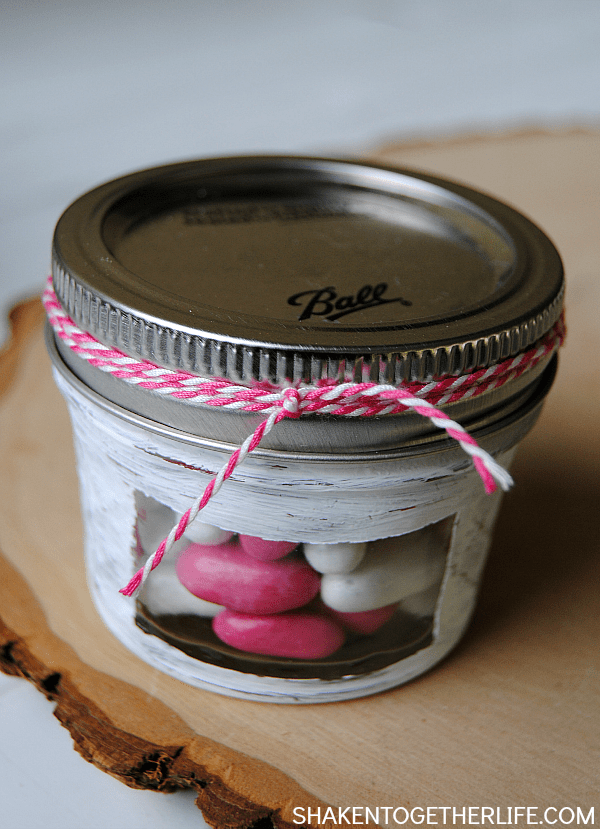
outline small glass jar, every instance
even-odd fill
[[[398,685],[429,669],[453,648],[469,623],[501,495],[487,495],[467,453],[445,432],[412,408],[390,414],[316,412],[280,421],[235,469],[149,576],[136,599],[119,592],[241,444],[265,419],[265,413],[229,407],[189,394],[189,376],[218,380],[243,398],[244,390],[334,389],[351,382],[402,387],[424,396],[445,382],[449,389],[439,406],[505,468],[521,439],[534,424],[555,372],[555,348],[540,348],[558,323],[562,309],[563,277],[559,256],[544,234],[520,214],[494,199],[454,183],[416,173],[343,160],[272,156],[208,159],[139,172],[100,186],[70,205],[56,227],[53,256],[53,283],[58,301],[82,334],[78,340],[46,331],[57,382],[69,406],[78,461],[88,579],[94,603],[113,634],[142,659],[189,684],[237,697],[276,702],[324,702],[358,697]],[[470,393],[463,392],[475,376],[482,382],[510,359],[515,369]],[[90,359],[95,342],[113,350]],[[539,354],[519,371],[519,361]]]

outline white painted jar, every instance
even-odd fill
[[[94,189],[70,206],[56,226],[53,258],[54,332],[47,332],[57,382],[69,405],[78,460],[89,586],[96,606],[113,634],[144,660],[189,684],[237,697],[280,702],[327,702],[361,696],[399,685],[428,669],[453,649],[469,622],[501,496],[487,493],[464,448],[412,405],[390,414],[353,413],[347,399],[337,408],[280,420],[232,472],[145,581],[136,599],[118,592],[169,533],[239,445],[265,420],[265,413],[244,410],[248,395],[293,389],[302,401],[359,382],[374,402],[391,389],[410,391],[413,399],[442,394],[440,410],[466,427],[490,460],[508,468],[518,442],[533,425],[553,379],[561,329],[563,278],[559,256],[543,233],[513,209],[460,185],[418,174],[347,161],[285,157],[245,157],[192,162],[136,173]],[[187,394],[202,379],[220,382],[239,397],[233,410],[177,391],[178,376]],[[134,361],[154,364],[142,375]]]

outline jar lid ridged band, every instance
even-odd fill
[[[53,283],[56,294],[63,307],[76,324],[106,345],[111,345],[129,355],[174,370],[181,370],[206,377],[221,377],[245,384],[267,381],[276,385],[319,382],[324,379],[336,382],[373,382],[398,384],[411,381],[422,382],[447,376],[456,376],[496,364],[525,350],[544,336],[558,320],[563,309],[564,287],[547,308],[519,325],[479,339],[440,347],[402,352],[364,354],[311,352],[234,343],[205,336],[198,336],[156,323],[122,309],[80,284],[76,278],[53,261]]]

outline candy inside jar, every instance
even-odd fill
[[[291,659],[295,674],[304,677],[338,678],[347,674],[374,670],[422,648],[431,640],[434,612],[444,574],[454,515],[411,532],[370,542],[304,543],[265,540],[259,537],[233,533],[196,519],[157,569],[151,573],[138,596],[136,622],[146,632],[153,633],[193,657],[238,670],[272,676],[289,676]],[[151,555],[177,520],[174,511],[137,491],[136,496],[135,557]]]

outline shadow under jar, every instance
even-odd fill
[[[201,377],[242,391],[329,390],[351,382],[401,387],[423,395],[447,386],[439,407],[506,468],[519,442],[534,424],[555,372],[555,347],[544,345],[561,322],[563,269],[553,245],[537,227],[507,205],[455,183],[407,171],[342,160],[271,156],[199,160],[135,173],[92,190],[69,207],[56,226],[53,256],[53,284],[59,304],[77,327],[111,350],[105,361],[78,346],[57,326],[46,329],[56,380],[69,405],[78,460],[88,579],[93,600],[112,633],[145,661],[188,683],[232,696],[275,702],[326,702],[361,696],[399,685],[429,669],[453,648],[470,620],[499,502],[499,492],[487,495],[469,456],[446,432],[412,409],[386,414],[319,412],[281,420],[240,464],[149,575],[135,600],[118,592],[154,551],[239,445],[265,420],[265,412],[226,408],[192,393]],[[526,370],[511,370],[493,384],[485,379],[512,360],[528,362]],[[123,369],[129,358],[152,363],[150,374]]]

